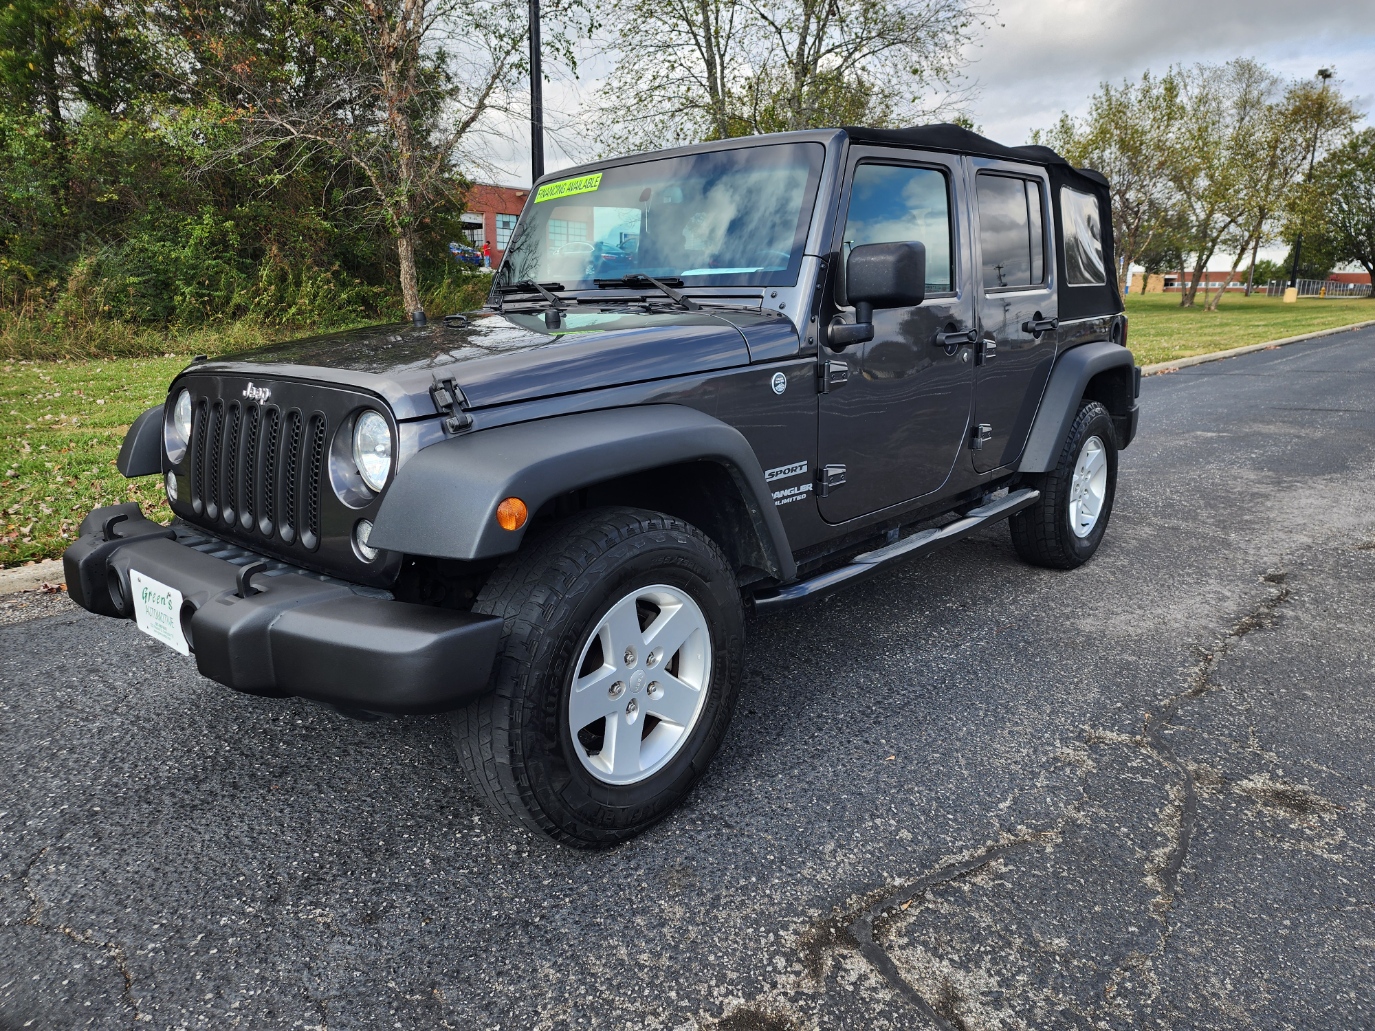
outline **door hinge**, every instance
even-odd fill
[[[976,354],[976,365],[983,365],[996,356],[997,350],[997,344],[995,339],[988,338],[979,342]]]
[[[982,450],[986,442],[992,437],[993,429],[991,425],[981,423],[976,425],[971,429],[970,446],[972,450]]]
[[[817,473],[817,493],[822,497],[827,497],[834,490],[845,484],[846,480],[846,465],[833,464],[822,467]]]
[[[466,398],[453,378],[432,382],[430,393],[437,411],[443,416],[442,424],[445,431],[449,433],[455,433],[472,425],[472,417],[461,407],[467,404]]]
[[[844,361],[824,361],[818,367],[818,393],[829,393],[833,387],[843,385],[848,382],[849,374],[849,364]]]

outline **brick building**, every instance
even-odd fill
[[[1141,272],[1133,272],[1130,279],[1129,294],[1176,292],[1191,280],[1192,272],[1155,274],[1145,278]],[[1333,272],[1328,278],[1328,282],[1344,284],[1370,285],[1369,273],[1361,272]],[[1217,290],[1227,278],[1228,273],[1224,270],[1208,270],[1203,273],[1198,289]],[[1244,291],[1248,270],[1244,267],[1238,270],[1229,287],[1231,291]],[[1254,286],[1263,292],[1267,284],[1258,281]]]
[[[480,250],[484,243],[491,243],[491,264],[493,268],[499,266],[518,216],[529,194],[529,189],[479,183],[472,186],[467,195],[465,212],[463,216],[465,242]]]

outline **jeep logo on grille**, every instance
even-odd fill
[[[255,387],[251,381],[243,391],[243,396],[261,403],[265,403],[271,395],[271,390],[268,388]]]

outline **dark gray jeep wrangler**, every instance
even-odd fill
[[[1118,452],[1135,434],[1139,385],[1115,278],[1107,182],[1040,147],[1008,148],[949,124],[893,131],[851,128],[732,140],[605,162],[548,177],[533,191],[481,312],[319,337],[190,365],[129,431],[118,463],[126,476],[162,475],[176,520],[163,527],[126,504],[93,511],[64,557],[70,596],[93,612],[124,618],[194,659],[203,675],[246,693],[314,698],[360,714],[450,712],[461,763],[499,812],[572,846],[609,846],[650,826],[683,798],[721,744],[739,692],[746,611],[773,612],[861,581],[887,566],[1007,518],[1017,553],[1033,564],[1070,570],[1094,555],[1112,513]]]

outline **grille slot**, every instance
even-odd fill
[[[301,544],[312,550],[319,546],[320,524],[320,483],[324,469],[326,429],[324,416],[317,414],[310,418],[308,435],[310,451],[303,458],[307,471],[302,484],[304,496],[300,518],[301,522]]]
[[[260,411],[257,405],[248,405],[244,417],[244,439],[238,479],[241,485],[239,522],[242,529],[253,530],[255,521],[254,514],[260,509],[256,501],[260,488],[257,464],[257,451]]]
[[[205,515],[212,520],[218,519],[220,512],[221,455],[221,434],[223,411],[223,402],[217,401],[210,406],[208,421],[207,435],[205,481],[206,488]]]
[[[236,498],[239,478],[237,474],[240,449],[241,410],[237,403],[233,403],[229,406],[224,435],[224,447],[225,455],[223,467],[222,517],[225,523],[232,525],[236,519]]]
[[[191,445],[191,506],[196,515],[203,515],[211,525],[227,526],[255,538],[275,538],[283,544],[315,550],[320,546],[322,521],[322,483],[327,474],[329,420],[322,411],[304,414],[298,409],[202,397],[194,404]]]
[[[191,448],[192,462],[192,479],[191,483],[193,511],[198,515],[204,511],[205,505],[204,493],[205,489],[204,475],[205,457],[204,453],[208,404],[203,398],[194,408]]]
[[[274,530],[278,445],[280,429],[280,411],[274,407],[265,410],[263,417],[263,453],[260,478],[261,487],[261,504],[258,510],[259,519],[258,530],[263,536],[271,536]]]
[[[285,448],[281,477],[281,510],[279,516],[280,538],[287,543],[294,543],[297,535],[297,487],[299,468],[299,457],[302,429],[300,412],[292,411],[287,414],[284,442]]]

